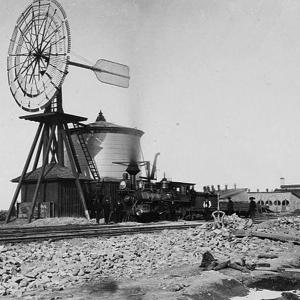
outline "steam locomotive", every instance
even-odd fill
[[[212,204],[211,211],[217,210],[217,196],[212,193],[194,191],[194,183],[181,182],[168,180],[165,176],[161,181],[157,181],[154,177],[156,166],[156,160],[159,153],[155,157],[152,170],[150,173],[149,163],[146,167],[146,177],[140,176],[137,180],[136,176],[140,171],[138,163],[134,162],[130,162],[119,184],[118,195],[123,204],[124,210],[124,220],[132,220],[140,222],[146,222],[162,220],[176,220],[180,218],[188,220],[199,219],[203,216],[204,209],[203,204],[205,198],[209,198]]]

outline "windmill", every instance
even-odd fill
[[[46,167],[49,161],[55,161],[64,166],[64,148],[66,150],[77,189],[86,218],[90,219],[79,178],[81,172],[80,167],[69,131],[69,123],[76,128],[84,125],[80,122],[87,120],[83,117],[64,113],[62,103],[62,85],[67,74],[69,65],[92,70],[101,82],[125,88],[129,88],[129,67],[118,63],[102,59],[98,60],[94,66],[87,65],[76,62],[70,61],[71,38],[69,25],[65,11],[56,0],[34,0],[19,17],[15,26],[9,45],[7,61],[8,82],[13,96],[17,104],[24,110],[36,114],[26,115],[19,118],[39,123],[39,125],[10,205],[6,222],[9,222],[30,163],[33,162],[32,171],[36,170],[41,159],[42,164],[32,198],[28,221],[31,221]],[[96,166],[88,150],[83,137],[78,132],[78,138],[88,163],[91,173],[95,180],[100,181],[100,176]]]

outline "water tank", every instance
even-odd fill
[[[141,152],[140,139],[144,132],[138,129],[120,126],[106,121],[101,111],[95,122],[89,124],[85,127],[80,129],[86,142],[89,151],[97,166],[101,178],[114,179],[122,179],[122,176],[128,166],[119,164],[115,164],[115,162],[120,162],[141,161]],[[83,174],[91,177],[88,166],[76,133],[76,129],[72,129],[71,134],[75,149]],[[69,165],[68,160],[65,165]]]

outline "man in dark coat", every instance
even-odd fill
[[[254,220],[255,215],[256,211],[256,202],[254,200],[255,198],[253,197],[248,198],[250,199],[249,208],[249,215],[252,220]]]
[[[121,201],[119,199],[116,204],[115,211],[115,222],[118,223],[123,221],[123,219],[124,207]]]
[[[231,201],[231,197],[228,197],[227,212],[228,215],[232,215],[234,212],[234,205],[232,199]]]
[[[176,221],[177,220],[176,213],[176,209],[175,202],[172,200],[170,204],[170,218],[172,221]]]
[[[94,207],[95,211],[96,219],[97,224],[99,224],[101,216],[102,206],[102,199],[101,195],[96,195],[96,197],[94,203]]]
[[[103,210],[105,222],[105,224],[108,224],[110,220],[111,206],[110,199],[107,197],[106,196],[103,204]]]

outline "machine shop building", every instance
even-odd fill
[[[277,189],[271,192],[268,191],[264,192],[248,192],[249,197],[255,197],[255,201],[262,206],[267,207],[271,211],[279,213],[282,212],[291,212],[300,209],[300,184],[299,187],[298,194],[291,190]]]

